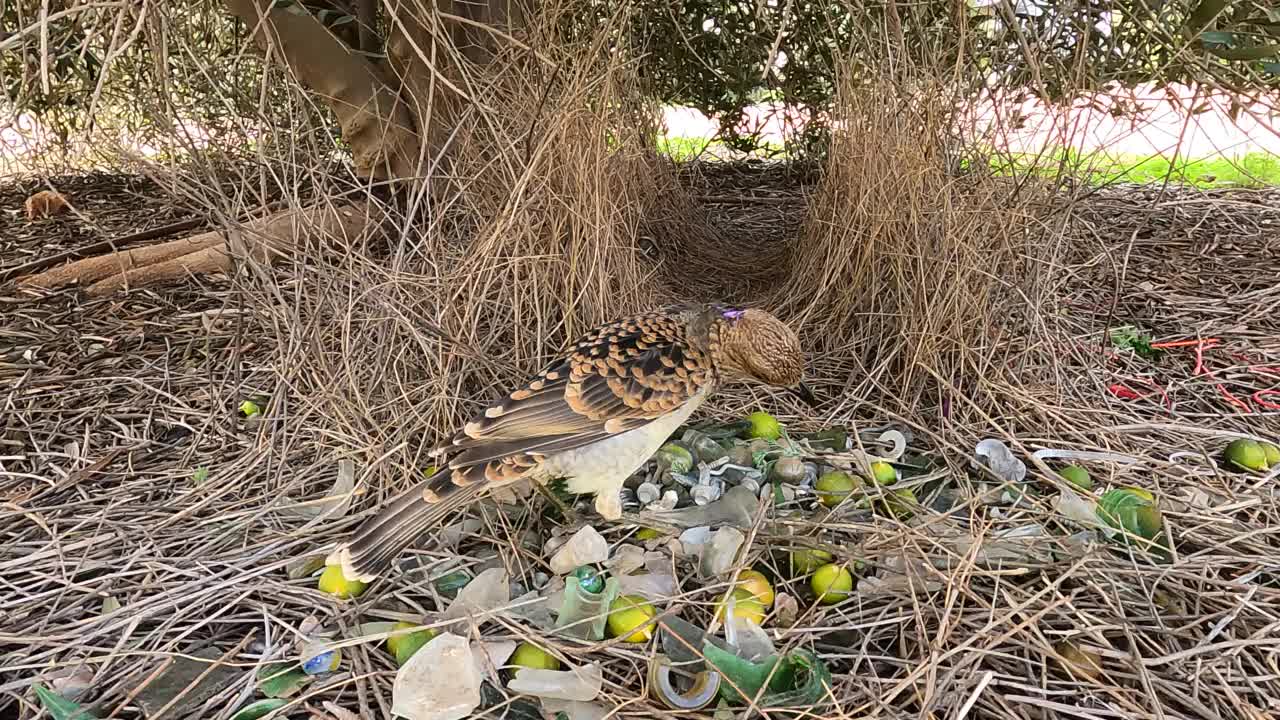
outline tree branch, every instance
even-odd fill
[[[356,172],[361,176],[375,180],[405,179],[417,176],[421,139],[412,109],[405,104],[396,89],[389,85],[376,64],[353,50],[335,36],[315,17],[272,7],[272,0],[224,0],[228,8],[251,28],[253,40],[266,53],[278,52],[301,83],[319,95],[335,114],[340,124],[343,138],[352,148]]]

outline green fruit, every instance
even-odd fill
[[[870,466],[875,482],[879,485],[884,486],[894,484],[898,479],[898,474],[895,468],[889,463],[882,461],[872,462]]]
[[[811,579],[810,583],[813,590],[822,604],[835,604],[847,598],[853,589],[853,578],[848,569],[835,564],[827,564],[817,569]]]
[[[1147,540],[1151,540],[1159,534],[1162,526],[1162,515],[1155,498],[1151,493],[1140,488],[1127,487],[1110,490],[1099,499],[1097,513],[1101,520],[1113,528],[1131,533]]]
[[[655,609],[642,596],[636,595],[618,596],[611,605],[606,625],[612,637],[622,637],[624,642],[633,643],[647,642],[653,635],[655,626],[651,621],[656,614]]]
[[[1268,466],[1272,468],[1280,466],[1280,447],[1275,444],[1267,442],[1263,442],[1259,444],[1262,446]]]
[[[523,641],[517,647],[509,661],[510,665],[526,668],[549,670],[558,670],[561,666],[560,661],[549,653],[537,646]]]
[[[832,554],[822,550],[804,548],[792,552],[790,557],[793,574],[807,574],[830,562],[835,558]]]
[[[358,581],[349,581],[343,576],[341,566],[328,566],[321,575],[318,581],[318,590],[342,598],[352,598],[361,594],[368,584]]]
[[[396,659],[398,665],[402,665],[427,643],[437,635],[437,631],[430,629],[425,629],[405,634],[392,635],[387,638],[387,648]],[[403,630],[418,627],[418,623],[402,622],[395,623],[392,630]]]
[[[660,464],[674,472],[680,474],[688,473],[693,468],[694,462],[692,455],[689,450],[675,443],[668,443],[660,448],[657,454]]]
[[[1267,451],[1258,442],[1247,439],[1235,439],[1225,449],[1225,457],[1228,463],[1253,471],[1262,471],[1268,469]]]
[[[886,493],[885,508],[898,519],[906,519],[912,516],[915,507],[919,502],[912,488],[903,488]]]
[[[828,507],[835,507],[847,498],[855,488],[861,485],[860,481],[847,473],[837,471],[823,474],[815,483],[815,490],[821,503]]]
[[[1086,491],[1092,489],[1094,484],[1087,470],[1080,466],[1076,465],[1073,465],[1062,468],[1059,472],[1060,476],[1075,486]]]
[[[781,436],[782,426],[774,417],[767,413],[760,411],[751,413],[747,418],[750,425],[747,435],[750,438],[759,438],[769,440],[776,440]]]

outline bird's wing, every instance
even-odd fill
[[[606,324],[583,337],[572,350],[523,387],[494,403],[456,434],[447,450],[450,482],[460,486],[484,481],[499,482],[517,477],[549,455],[584,446],[643,425],[678,408],[714,383],[715,372],[705,353],[686,342],[685,320],[667,311],[656,311]]]

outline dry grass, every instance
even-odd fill
[[[1050,198],[990,177],[947,173],[945,97],[920,90],[906,103],[885,89],[845,89],[836,113],[846,124],[815,191],[676,175],[644,149],[645,112],[619,54],[536,42],[565,66],[555,77],[515,56],[498,59],[503,79],[474,78],[485,100],[457,142],[461,194],[384,208],[389,233],[266,272],[252,265],[233,280],[81,303],[69,292],[36,302],[3,296],[4,445],[0,446],[0,707],[24,719],[38,717],[29,686],[57,671],[86,670],[103,716],[138,717],[132,696],[163,660],[210,646],[236,671],[234,681],[206,702],[171,716],[226,718],[253,693],[253,667],[295,653],[300,628],[312,616],[350,641],[342,669],[297,699],[297,714],[342,719],[326,702],[366,717],[387,717],[394,664],[376,641],[353,639],[361,621],[428,617],[440,605],[430,579],[502,565],[526,588],[548,560],[538,548],[554,528],[534,508],[485,509],[483,527],[452,548],[426,537],[403,573],[352,603],[336,603],[287,566],[341,538],[386,495],[412,481],[428,462],[423,453],[491,395],[532,371],[588,324],[669,298],[717,295],[758,299],[795,319],[814,353],[812,372],[829,401],[818,418],[739,389],[708,409],[722,418],[765,406],[796,427],[897,424],[914,432],[913,448],[936,465],[937,479],[918,485],[923,508],[908,522],[857,511],[765,516],[743,561],[782,570],[776,551],[806,535],[871,564],[896,591],[860,594],[833,608],[805,607],[795,626],[778,628],[778,646],[813,648],[836,673],[829,718],[1266,717],[1280,702],[1275,479],[1216,471],[1195,474],[1168,459],[1175,450],[1215,452],[1228,436],[1280,434],[1275,411],[1244,412],[1224,400],[1215,381],[1240,397],[1278,387],[1280,290],[1261,273],[1239,274],[1241,264],[1276,265],[1277,198],[1256,194]],[[998,501],[1000,484],[966,468],[974,441],[994,434],[1017,448],[1066,447],[1133,453],[1137,464],[1091,466],[1101,483],[1147,486],[1162,498],[1175,554],[1166,565],[1112,546],[1077,544],[1046,493],[1017,508]],[[343,192],[367,192],[322,167],[327,138],[290,129],[262,141],[265,162],[248,167],[210,155],[179,173],[156,173],[167,196],[216,220],[268,202],[297,207]],[[533,638],[576,662],[588,654],[607,668],[605,702],[628,718],[660,716],[641,683],[651,646],[574,645],[505,614],[481,628],[487,638]],[[1136,322],[1162,340],[1221,336],[1223,345],[1205,352],[1216,376],[1198,375],[1186,350],[1154,363],[1109,348],[1106,330]],[[316,520],[298,512],[330,491],[340,460],[354,460],[359,497],[347,518]],[[1098,648],[1107,670],[1097,681],[1062,673],[1053,645],[1067,638]],[[1000,531],[1035,525],[1048,534],[1030,550],[996,563],[979,552]],[[688,579],[671,607],[700,622],[726,584]],[[118,232],[124,221],[87,202],[96,226],[61,218],[39,228],[77,228],[73,242]],[[48,251],[47,233],[7,221],[23,257]],[[1172,401],[1116,399],[1108,386],[1155,382]],[[271,397],[264,422],[243,421],[232,409],[257,393]],[[793,243],[779,229],[800,223],[761,208],[808,206],[803,231]],[[735,213],[711,208],[726,194],[764,198]],[[610,541],[624,541],[631,527],[609,527]],[[652,235],[652,254],[634,239]]]

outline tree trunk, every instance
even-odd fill
[[[435,9],[421,4],[400,4],[388,19],[387,62],[377,62],[340,39],[313,15],[298,13],[295,8],[273,7],[273,0],[224,0],[229,10],[248,25],[253,41],[266,56],[282,58],[294,75],[335,113],[344,139],[351,148],[355,173],[370,181],[400,185],[443,177],[441,162],[447,159],[448,142],[469,98],[462,65],[485,63],[491,55],[497,35],[484,26],[501,29],[524,16],[507,0],[480,2],[438,0]],[[244,228],[245,252],[235,252],[227,239],[238,233],[210,232],[154,246],[89,258],[21,279],[20,284],[46,289],[77,283],[96,296],[120,289],[182,280],[192,274],[227,273],[238,254],[269,262],[288,255],[299,242],[323,239],[329,233],[347,238],[368,227],[368,209],[362,202],[336,207],[323,203],[249,222]],[[362,31],[358,44],[372,37],[371,1],[356,0]],[[314,222],[297,223],[301,217]]]

